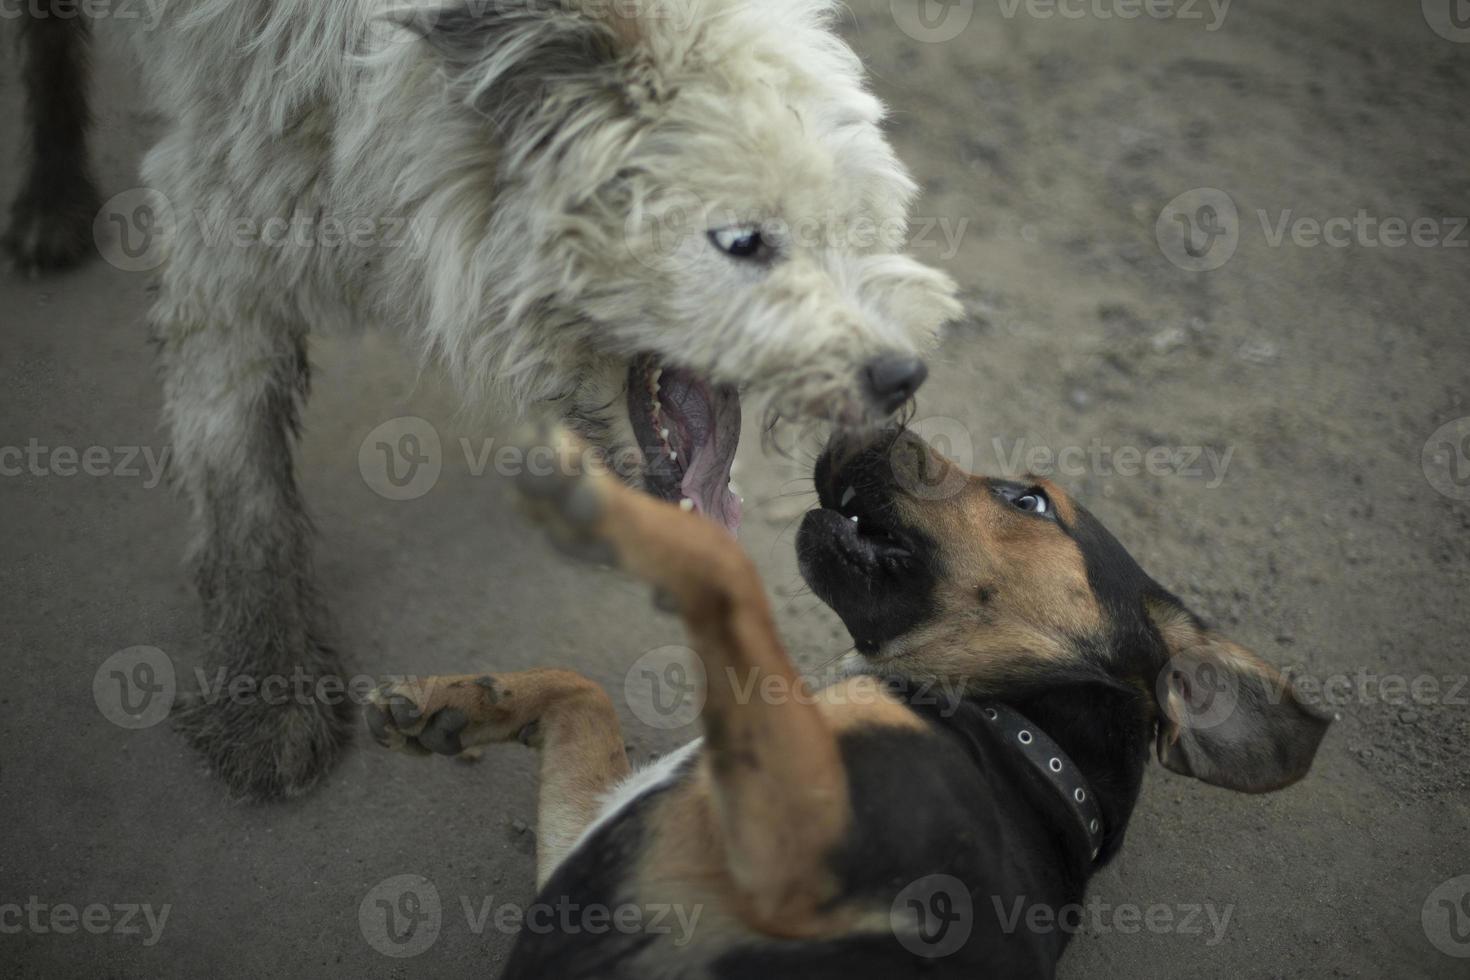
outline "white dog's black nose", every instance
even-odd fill
[[[883,355],[873,360],[864,368],[863,375],[870,397],[878,408],[887,415],[897,410],[915,394],[927,378],[928,371],[925,363],[917,357],[897,355]]]

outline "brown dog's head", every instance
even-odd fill
[[[1138,723],[1155,729],[1159,761],[1172,770],[1236,790],[1259,792],[1283,787],[1305,775],[1328,723],[1305,708],[1286,679],[1248,651],[1213,632],[1145,572],[1101,524],[1059,488],[1044,480],[1017,482],[965,474],[910,432],[900,431],[861,446],[835,439],[815,468],[821,508],[806,515],[797,543],[802,571],[811,588],[842,618],[871,671],[988,696],[1026,698],[1049,689],[1072,688],[1117,693],[1137,709]]]

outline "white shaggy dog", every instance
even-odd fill
[[[919,354],[957,307],[949,279],[899,254],[914,187],[880,132],[881,104],[865,90],[857,57],[831,30],[829,0],[458,0],[447,5],[366,0],[155,0],[136,42],[150,93],[170,125],[143,165],[144,183],[167,199],[173,219],[154,312],[178,477],[195,507],[197,577],[213,654],[235,675],[334,674],[339,663],[324,642],[310,571],[309,531],[292,472],[292,442],[309,382],[305,340],[311,330],[376,322],[419,339],[473,401],[501,390],[518,407],[548,402],[595,445],[634,465],[623,475],[664,498],[682,499],[733,529],[740,507],[727,488],[744,391],[778,414],[858,425],[882,419],[907,402],[925,376]],[[302,792],[328,768],[346,737],[341,707],[220,700],[182,712],[179,726],[239,795],[262,799]],[[77,138],[86,103],[74,88],[56,89],[56,64],[78,65],[81,27],[32,24],[30,89],[71,113],[60,120],[33,106],[38,171],[15,209],[8,243],[25,263],[65,262],[89,183]],[[46,169],[75,174],[71,197],[46,185]],[[374,229],[345,239],[332,228]]]

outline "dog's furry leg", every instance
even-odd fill
[[[12,206],[9,227],[2,244],[20,270],[31,274],[66,267],[80,261],[92,246],[92,227],[100,204],[87,157],[86,132],[91,117],[88,106],[90,22],[83,16],[62,17],[43,12],[23,15],[20,26],[25,52],[24,82],[27,120],[31,141],[27,175]]]
[[[630,772],[619,720],[611,700],[600,685],[574,672],[549,668],[505,674],[423,678],[386,685],[375,692],[364,714],[375,739],[384,746],[418,754],[428,751],[457,756],[478,746],[518,739],[540,750],[537,863],[538,887],[544,885],[598,813],[604,795]]]
[[[727,531],[710,520],[634,490],[604,471],[588,471],[589,458],[563,434],[550,437],[560,462],[550,468],[533,465],[537,450],[527,451],[527,469],[520,481],[529,512],[547,525],[556,543],[569,552],[610,561],[655,586],[662,604],[679,612],[705,668],[706,698],[702,712],[714,807],[726,853],[726,864],[747,923],[764,932],[791,937],[821,936],[833,927],[839,885],[826,860],[844,838],[852,821],[846,773],[834,730],[785,651],[755,566]]]
[[[156,323],[165,374],[165,414],[172,436],[174,473],[193,504],[196,534],[193,556],[209,648],[208,689],[176,715],[176,725],[238,796],[259,801],[287,797],[306,791],[330,768],[348,738],[350,709],[345,696],[321,697],[320,679],[338,673],[339,660],[320,634],[322,615],[311,580],[310,529],[294,478],[292,448],[309,382],[304,333],[275,323],[191,322],[171,316]]]

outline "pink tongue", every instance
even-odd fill
[[[717,467],[705,466],[704,459],[714,456],[712,451],[702,451],[695,456],[693,465],[680,486],[684,496],[693,501],[696,510],[721,524],[733,533],[738,530],[742,517],[742,504],[739,498],[728,489],[730,478],[729,471],[717,472]],[[703,473],[705,469],[711,470],[710,474]]]
[[[742,514],[741,501],[729,489],[730,473],[741,432],[741,417],[738,393],[733,387],[720,386],[707,389],[709,417],[701,440],[692,449],[681,487],[683,495],[693,501],[696,509],[734,533],[740,525]]]

